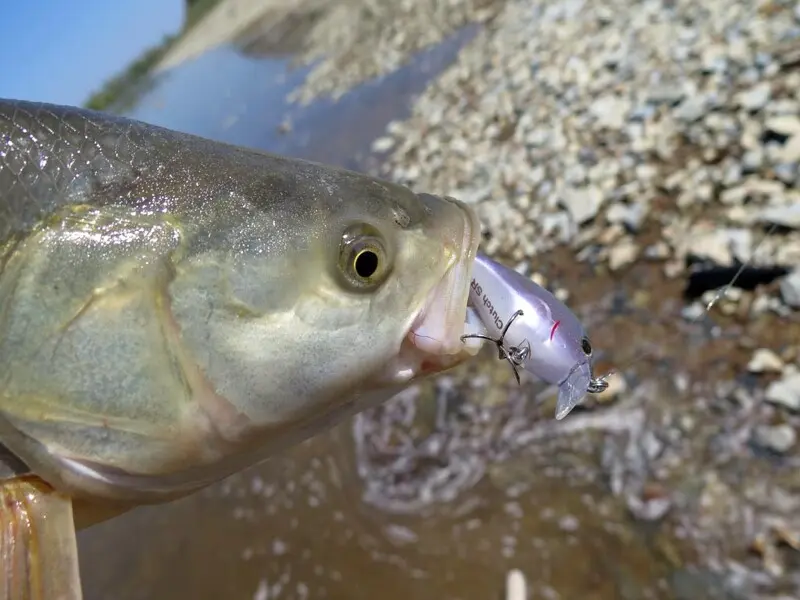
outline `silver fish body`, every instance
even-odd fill
[[[559,388],[556,417],[561,420],[586,397],[593,379],[591,361],[592,347],[584,328],[573,312],[550,292],[527,277],[479,253],[474,264],[469,303],[476,310],[490,337],[498,340],[502,337],[502,347],[509,358],[518,358],[518,365],[535,376]],[[523,312],[512,320],[517,311]]]
[[[473,210],[454,200],[421,193],[358,173],[220,143],[118,117],[68,107],[0,99],[0,443],[48,483],[70,495],[136,503],[157,502],[184,495],[261,460],[367,406],[386,399],[417,378],[446,369],[476,354],[480,344],[461,344],[472,264],[479,244],[479,225]]]

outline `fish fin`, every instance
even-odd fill
[[[5,600],[81,600],[82,594],[79,577],[77,547],[71,500],[67,497],[57,493],[37,477],[26,476],[0,482],[0,596]]]

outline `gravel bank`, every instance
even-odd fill
[[[522,260],[552,248],[557,243],[569,243],[584,261],[605,262],[614,271],[642,256],[665,260],[670,276],[682,275],[685,258],[707,259],[722,266],[751,256],[759,223],[777,223],[791,229],[799,228],[800,92],[800,26],[790,4],[643,1],[633,8],[626,2],[591,3],[567,0],[559,2],[513,2],[461,55],[459,61],[419,99],[409,122],[393,124],[374,150],[389,152],[385,174],[414,186],[452,195],[476,204],[492,237],[486,250]],[[766,242],[756,262],[789,265],[800,265],[800,233],[792,231]],[[662,239],[642,248],[635,237],[650,220],[658,225]]]
[[[442,41],[459,28],[471,23],[481,23],[490,20],[502,7],[504,0],[402,0],[395,2],[380,2],[373,0],[342,0],[329,4],[316,22],[306,40],[306,49],[298,59],[298,63],[315,65],[304,84],[290,95],[290,100],[305,105],[319,97],[337,98],[364,81],[387,74],[404,65],[412,53]]]

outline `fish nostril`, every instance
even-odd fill
[[[399,207],[395,207],[393,214],[393,220],[399,227],[403,229],[407,229],[411,222],[411,218],[407,211]]]

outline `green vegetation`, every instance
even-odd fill
[[[206,15],[221,0],[186,0],[186,18],[184,26],[184,31],[188,30]]]
[[[221,0],[186,0],[185,20],[182,29],[178,34],[166,36],[161,43],[146,50],[143,54],[120,73],[109,80],[96,92],[91,95],[83,105],[87,108],[112,112],[123,112],[131,108],[139,97],[153,84],[152,73],[154,68],[174,44],[178,40],[205,16]]]
[[[160,44],[147,50],[122,72],[105,83],[100,90],[91,95],[84,105],[88,108],[96,110],[113,110],[119,112],[129,109],[139,95],[135,92],[142,87],[151,74],[152,70],[165,54],[179,36],[166,36]]]

